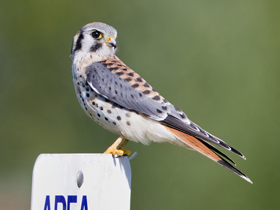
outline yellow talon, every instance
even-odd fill
[[[104,153],[107,154],[111,154],[115,156],[115,155],[119,156],[123,156],[124,155],[124,151],[123,150],[113,149],[108,148]]]
[[[123,140],[123,136],[120,136],[104,153],[107,154],[111,154],[115,156],[115,155],[119,156],[130,155],[131,153],[131,151],[124,149],[125,146],[128,142],[128,140],[126,139]]]
[[[122,152],[123,150],[123,155],[125,155],[129,156],[131,153],[131,151],[129,150],[123,149]]]

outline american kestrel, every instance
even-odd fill
[[[195,150],[237,174],[248,182],[252,183],[250,179],[228,162],[235,164],[234,161],[217,149],[212,144],[220,146],[232,152],[245,159],[245,156],[222,140],[209,133],[194,123],[186,116],[184,112],[176,107],[164,98],[156,91],[141,77],[135,72],[127,66],[115,55],[117,31],[112,26],[98,22],[93,22],[82,27],[74,37],[71,51],[73,80],[78,100],[80,104],[88,116],[104,128],[120,136],[105,152],[120,156],[127,154],[129,155],[130,151],[123,149],[128,141],[140,142],[147,145],[150,141],[157,142],[168,142],[189,149]]]

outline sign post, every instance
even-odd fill
[[[130,210],[131,179],[131,169],[128,157],[118,157],[116,158],[109,154],[42,154],[38,156],[34,166],[32,183],[31,210],[107,210],[111,209],[118,210]]]

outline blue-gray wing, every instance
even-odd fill
[[[126,73],[124,73],[121,75],[113,72],[100,62],[97,62],[92,64],[87,68],[86,73],[88,83],[95,91],[111,101],[125,108],[147,116],[155,120],[159,121],[165,119],[167,115],[167,108],[165,102],[159,102],[149,97],[145,93],[145,91],[137,90],[136,86],[141,86],[136,82],[134,83],[138,85],[131,85],[128,81],[124,80],[131,77],[132,73],[125,78],[120,77]]]

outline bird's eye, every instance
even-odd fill
[[[92,33],[92,37],[96,39],[100,39],[104,36],[103,35],[100,31],[94,30]]]

